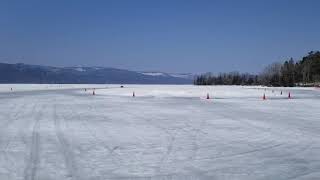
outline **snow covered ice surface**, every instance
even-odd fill
[[[296,179],[303,180],[320,179],[320,90],[315,88],[270,88],[231,86],[197,86],[187,85],[183,86],[163,85],[124,85],[124,89],[118,85],[0,85],[0,180],[96,180],[119,179],[177,179],[186,180],[190,179],[213,180],[273,180]],[[93,97],[91,88],[97,88]],[[268,100],[261,100],[264,93]],[[293,99],[287,99],[289,91]],[[207,92],[212,99],[206,100]],[[136,96],[132,97],[134,91]]]

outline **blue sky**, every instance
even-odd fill
[[[37,0],[20,1],[10,0],[0,0],[0,62],[14,63],[19,62],[35,64],[58,66],[99,66],[114,67],[134,70],[176,72],[220,72],[237,70],[241,72],[259,72],[265,65],[291,57],[296,59],[301,57],[311,50],[320,50],[320,1],[314,0],[222,0],[218,1],[212,0],[114,0],[89,1],[75,0],[61,1]]]

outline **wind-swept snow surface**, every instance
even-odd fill
[[[50,180],[94,180],[117,179],[171,179],[238,180],[301,179],[320,179],[320,90],[313,88],[275,88],[224,86],[162,86],[134,85],[121,87],[117,85],[0,85],[0,180],[7,180]],[[267,100],[261,100],[264,93]],[[211,99],[205,99],[208,93]],[[96,95],[92,95],[94,87]],[[292,98],[288,99],[289,91]],[[134,91],[136,97],[131,97]]]

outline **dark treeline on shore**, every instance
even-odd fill
[[[194,84],[199,85],[254,85],[277,86],[283,86],[287,87],[298,86],[310,86],[319,85],[320,81],[320,51],[311,51],[304,57],[296,62],[292,58],[287,60],[283,63],[273,63],[264,68],[264,69],[259,75],[255,75],[247,73],[232,72],[228,73],[221,73],[218,75],[213,75],[209,73],[197,76],[195,80],[194,79]]]

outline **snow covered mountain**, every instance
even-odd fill
[[[145,75],[154,76],[172,77],[181,78],[186,79],[193,80],[196,75],[191,73],[172,73],[156,72],[139,72]]]
[[[113,68],[99,67],[56,67],[35,65],[21,64],[12,64],[0,63],[0,83],[54,83],[97,84],[111,83],[138,84],[192,84],[192,78],[187,78],[181,74],[157,73],[138,72],[127,70]]]

